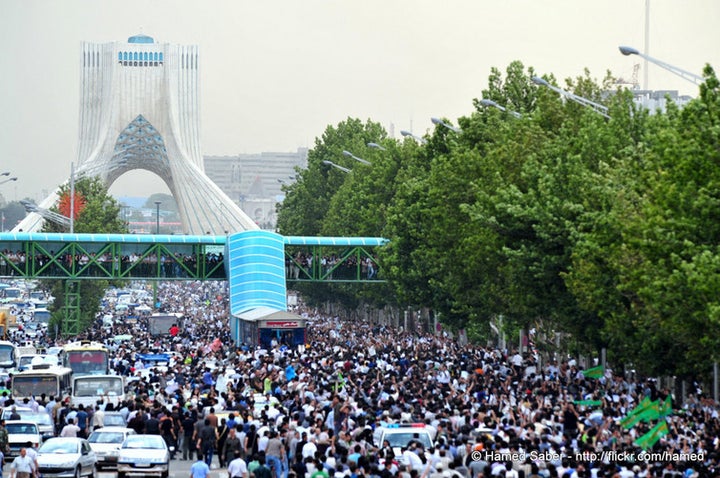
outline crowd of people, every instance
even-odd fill
[[[607,477],[720,476],[720,421],[717,404],[700,390],[678,398],[652,380],[626,377],[607,368],[599,378],[589,378],[571,357],[542,358],[531,350],[515,351],[460,343],[447,334],[427,334],[357,320],[347,321],[302,308],[297,311],[309,319],[306,344],[297,348],[278,343],[263,349],[254,344],[234,344],[228,325],[227,292],[223,283],[162,283],[159,296],[164,309],[185,314],[185,321],[170,334],[152,337],[141,318],[131,324],[119,322],[108,328],[101,319],[82,337],[114,346],[112,370],[128,377],[128,394],[116,408],[104,403],[83,412],[84,430],[74,431],[81,436],[100,424],[92,416],[112,410],[120,412],[135,432],[161,434],[171,448],[174,460],[194,460],[192,476],[204,476],[199,469],[223,468],[231,478],[358,478]],[[665,401],[669,395],[674,409],[665,419],[669,431],[647,450],[634,443],[656,424],[642,420],[627,428],[621,421],[644,399]],[[430,447],[414,439],[399,449],[376,441],[380,428],[407,423],[423,424],[435,437]],[[77,428],[78,413],[64,397],[38,397],[38,406],[52,414],[63,434],[71,416]],[[165,369],[149,369],[137,354],[171,353],[172,359]],[[111,339],[123,333],[133,338],[118,345]]]

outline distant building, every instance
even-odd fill
[[[668,98],[679,107],[683,107],[692,100],[692,97],[685,95],[679,95],[678,90],[631,90],[633,94],[636,105],[641,106],[647,109],[652,113],[658,111],[665,112]]]
[[[206,175],[253,220],[263,229],[275,230],[276,221],[276,205],[284,199],[282,185],[295,182],[295,168],[305,169],[307,165],[308,148],[300,148],[295,152],[267,152],[252,154],[241,154],[233,156],[204,156],[204,166]]]

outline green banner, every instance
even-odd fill
[[[603,404],[602,400],[576,400],[572,402],[576,405],[593,406],[602,406]]]
[[[600,366],[595,367],[582,371],[583,374],[585,378],[589,378],[596,379],[603,377],[605,370],[604,371],[604,366],[600,365]]]
[[[650,449],[658,440],[664,436],[669,433],[667,422],[663,420],[648,432],[637,439],[636,438],[635,444],[646,450]]]

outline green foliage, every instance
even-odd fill
[[[74,222],[73,227],[75,233],[128,233],[127,223],[120,218],[120,206],[116,200],[110,196],[104,183],[100,178],[94,178],[82,177],[75,182],[75,191],[83,196],[86,201],[86,205]],[[100,301],[111,282],[103,280],[94,280],[80,282],[80,317],[79,330],[84,330],[90,325],[100,308]],[[50,308],[51,318],[49,329],[52,333],[57,329],[63,331],[64,320],[67,320],[65,308],[66,300],[65,296],[66,280],[43,280],[43,287],[50,290],[55,299]],[[65,232],[60,225],[45,220],[43,232]],[[67,184],[60,187],[60,197],[71,189]],[[55,212],[59,212],[56,204],[51,210]]]
[[[610,360],[631,365],[644,373],[690,375],[705,374],[720,345],[720,165],[720,82],[708,65],[699,97],[681,109],[669,102],[666,113],[646,111],[634,104],[631,92],[616,89],[609,73],[598,82],[588,72],[564,82],[562,89],[608,106],[610,119],[531,81],[534,70],[514,61],[503,73],[494,68],[482,96],[506,108],[506,112],[483,106],[476,98],[474,112],[460,119],[461,135],[439,125],[426,139],[428,144],[388,139],[379,124],[350,119],[326,130],[309,154],[308,169],[298,172],[298,182],[287,188],[278,223],[281,234],[316,235],[384,236],[391,242],[378,253],[383,277],[388,280],[387,288],[311,287],[317,303],[340,297],[346,305],[396,303],[402,307],[430,307],[450,329],[466,328],[472,338],[490,337],[490,323],[501,317],[505,327],[514,333],[533,327],[546,336],[569,335],[579,351],[593,352],[607,346]],[[342,155],[345,149],[373,164],[363,165]],[[323,163],[328,160],[354,170],[348,174]],[[368,141],[383,143],[385,151],[367,148]]]

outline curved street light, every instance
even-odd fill
[[[4,180],[0,182],[0,185],[5,184],[5,183],[13,181],[17,181],[18,178],[17,177],[13,177]],[[3,176],[6,174],[2,174]]]
[[[458,134],[462,132],[463,131],[459,128],[453,126],[436,117],[432,117],[431,119],[432,123],[437,125],[441,125],[445,127]]]
[[[373,164],[371,162],[356,156],[350,152],[346,150],[345,149],[342,153],[343,155],[351,158],[363,164],[369,165]]]
[[[696,85],[698,85],[704,82],[704,78],[700,76],[679,68],[640,52],[640,51],[632,47],[626,46],[619,46],[619,49],[622,54],[626,56],[632,55],[636,55],[665,69]]]
[[[331,161],[327,160],[323,160],[322,163],[333,167],[342,171],[346,173],[350,173],[351,169],[341,166]]]
[[[400,132],[402,136],[406,137],[410,137],[422,144],[426,144],[427,140],[426,139],[419,136],[414,135],[414,134],[406,130],[401,130]]]
[[[373,142],[368,142],[367,145],[368,147],[381,150],[384,151],[387,149],[377,143]]]
[[[608,119],[610,118],[607,107],[583,97],[579,96],[555,86],[551,84],[542,78],[534,76],[530,79],[537,85],[544,86],[556,92],[562,96],[568,99],[584,106],[592,109],[599,114]]]
[[[498,104],[494,100],[486,99],[482,98],[479,102],[482,106],[491,107],[495,108],[503,112],[507,112],[516,118],[521,118],[521,114],[515,111],[509,111],[504,107]]]

